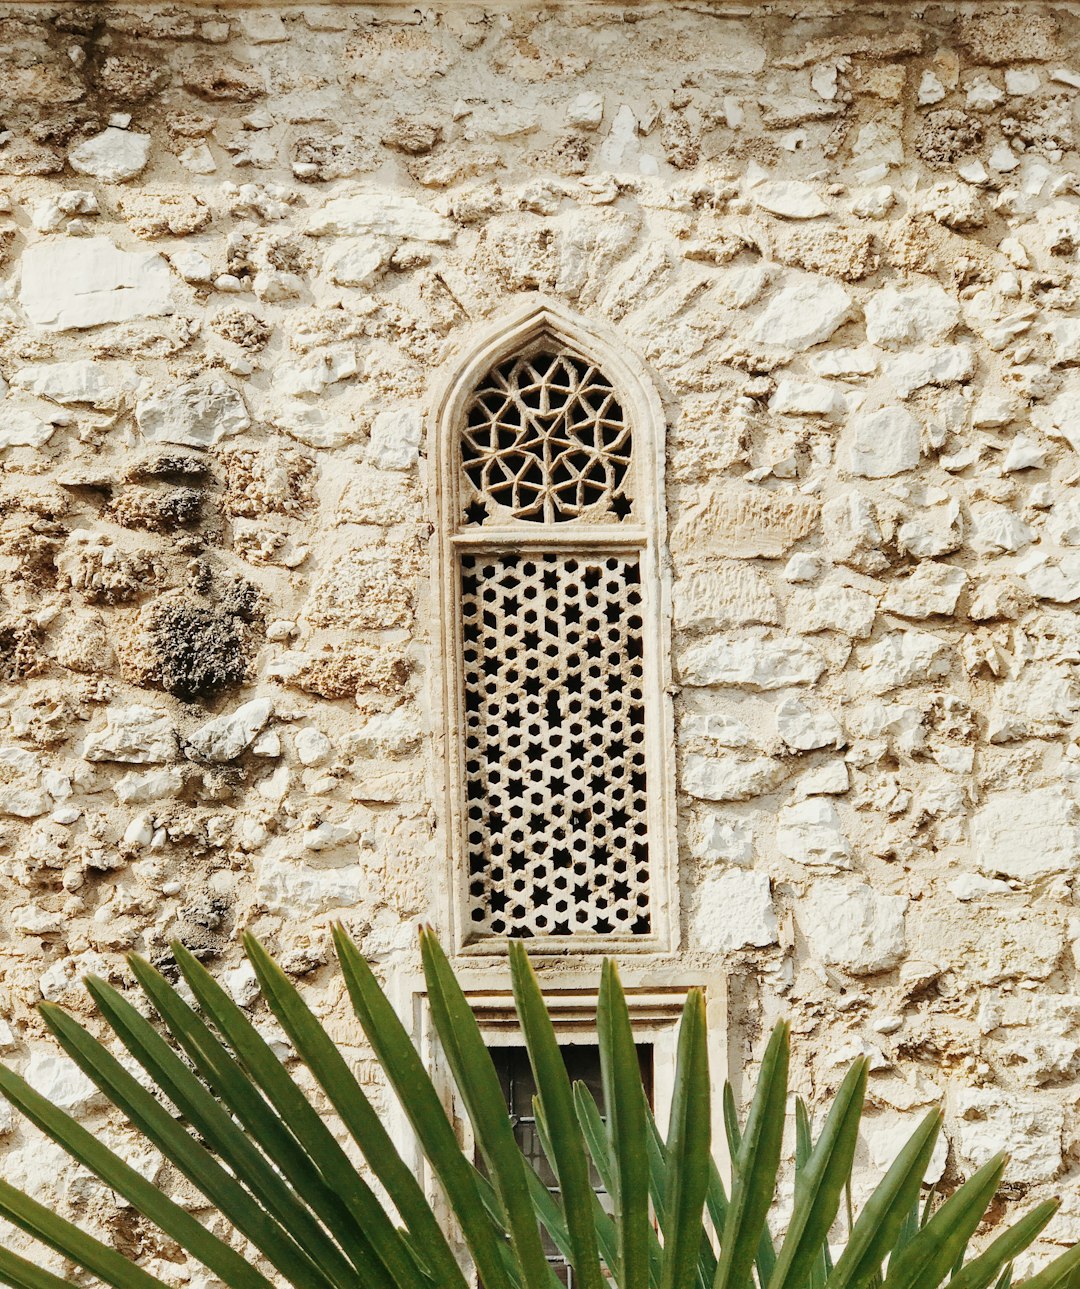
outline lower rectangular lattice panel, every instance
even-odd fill
[[[487,552],[461,557],[465,798],[465,843],[468,862],[470,937],[500,936],[635,935],[650,933],[643,658],[643,608],[638,554]]]

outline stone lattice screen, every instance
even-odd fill
[[[1073,1083],[1080,1064],[1077,765],[1080,712],[1080,272],[1080,20],[1069,7],[1032,4],[800,6],[351,7],[9,6],[2,8],[0,537],[0,1056],[170,1184],[56,1054],[32,1008],[42,996],[86,1012],[78,979],[90,970],[121,984],[132,948],[165,965],[175,935],[210,961],[261,1024],[264,1014],[233,945],[248,926],[275,948],[370,1078],[326,961],[328,924],[341,917],[390,980],[414,969],[417,920],[449,927],[455,899],[490,921],[515,917],[513,882],[491,877],[495,846],[513,867],[517,840],[485,792],[482,862],[450,837],[445,630],[462,628],[520,705],[510,667],[538,668],[540,644],[512,643],[508,577],[522,577],[538,603],[549,552],[509,551],[496,532],[642,525],[625,376],[656,401],[655,515],[636,582],[630,550],[563,552],[554,694],[581,683],[581,714],[544,695],[543,727],[598,739],[604,782],[575,781],[590,857],[568,894],[529,849],[532,929],[546,934],[577,912],[624,927],[675,919],[670,947],[635,956],[645,988],[699,972],[727,975],[731,1057],[753,1056],[776,1014],[794,1021],[801,1088],[813,1102],[857,1050],[874,1057],[860,1189],[928,1104],[945,1100],[948,1147],[930,1170],[950,1184],[1004,1143],[1029,1200],[1070,1184],[1080,1126]],[[440,511],[439,392],[512,316],[543,302],[605,344],[498,351],[484,370],[518,389],[516,429],[551,413],[530,403],[538,376],[585,399],[567,441],[503,452],[501,393],[477,395],[453,525]],[[178,1258],[0,1108],[3,1173],[171,1275]],[[673,717],[673,787],[637,764],[638,686],[658,685]],[[439,543],[477,530],[459,617],[445,621]],[[492,720],[468,774],[516,773],[510,728]],[[598,662],[587,653],[600,612],[617,602],[619,638]],[[668,628],[670,677],[641,660]],[[656,882],[659,848],[677,855],[677,880]],[[472,688],[477,731],[489,699],[476,667]],[[1047,1237],[1080,1234],[1074,1202]],[[529,828],[559,850],[550,812]],[[497,592],[494,622],[480,608],[480,585]],[[636,824],[650,810],[647,865]],[[619,838],[607,859],[596,821]]]

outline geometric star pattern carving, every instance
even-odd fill
[[[469,877],[469,915],[473,936],[648,935],[651,924],[645,737],[643,599],[637,553],[508,551],[462,554],[461,581],[466,853]]]
[[[567,352],[543,351],[508,359],[493,368],[470,400],[460,441],[465,474],[480,497],[492,505],[496,520],[500,509],[516,519],[545,523],[568,521],[587,515],[621,518],[629,514],[630,503],[622,491],[630,464],[631,432],[612,386],[597,367]]]

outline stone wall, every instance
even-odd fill
[[[335,7],[237,9],[27,5],[2,9],[0,532],[0,1054],[166,1185],[175,1180],[127,1137],[56,1054],[31,1006],[44,996],[86,1014],[79,978],[92,971],[122,985],[130,949],[167,968],[172,937],[200,953],[265,1024],[234,937],[251,927],[282,957],[334,1031],[369,1068],[327,962],[329,922],[340,917],[388,974],[414,967],[414,925],[444,908],[429,547],[433,520],[426,409],[466,336],[539,291],[618,336],[656,383],[667,413],[667,499],[674,595],[683,968],[729,972],[732,1063],[752,1059],[775,1015],[793,1020],[799,1089],[820,1101],[858,1051],[873,1058],[864,1163],[880,1169],[924,1108],[944,1100],[948,1143],[931,1171],[950,1187],[1003,1142],[1013,1150],[1011,1198],[1068,1195],[1043,1244],[1080,1237],[1080,921],[1073,904],[1080,853],[1080,622],[1080,159],[1077,155],[1080,19],[1075,6],[809,3],[797,6]],[[181,1283],[180,1255],[0,1109],[3,1171]]]

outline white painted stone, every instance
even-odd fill
[[[1050,437],[1065,439],[1074,450],[1080,452],[1080,390],[1067,387],[1046,403],[1034,407],[1031,413],[1032,423]]]
[[[905,914],[908,901],[905,897],[881,894],[863,883],[848,879],[817,879],[795,905],[796,921],[809,943],[811,952],[817,960],[857,976],[872,975],[895,968],[906,953]]]
[[[802,632],[835,631],[860,639],[868,637],[871,633],[877,610],[876,597],[855,588],[830,583],[817,587],[797,590],[790,598],[788,620]]]
[[[825,382],[802,381],[786,378],[779,382],[769,404],[770,411],[781,414],[808,416],[822,416],[832,420],[841,419],[847,412],[846,398],[833,386]]]
[[[796,862],[812,866],[850,867],[851,845],[842,828],[839,816],[832,802],[823,796],[813,795],[781,809],[777,818],[776,843],[780,854]]]
[[[903,352],[888,361],[886,368],[887,376],[901,398],[907,398],[916,390],[929,385],[944,386],[969,381],[974,371],[975,361],[973,350],[968,345],[952,345],[937,347],[924,347]]]
[[[176,271],[184,281],[197,285],[209,284],[214,278],[213,264],[202,252],[191,248],[171,252],[168,258]]]
[[[178,797],[182,791],[184,780],[180,770],[172,767],[166,767],[139,774],[133,773],[126,774],[113,785],[113,790],[121,804],[128,805],[151,803]]]
[[[729,818],[725,811],[704,810],[693,835],[692,845],[695,856],[709,863],[724,863],[749,864],[753,858],[753,828],[750,821],[736,818]]]
[[[1000,1088],[964,1088],[955,1097],[956,1144],[961,1163],[969,1174],[1002,1149],[1009,1153],[1009,1176],[1019,1184],[1049,1181],[1057,1175],[1062,1166],[1062,1138],[1064,1119],[1062,1107],[1051,1100]]]
[[[946,97],[947,91],[933,71],[927,69],[923,71],[917,95],[919,106],[930,106],[939,102]]]
[[[918,1128],[923,1118],[923,1112],[900,1114],[890,1111],[864,1114],[860,1123],[860,1135],[866,1143],[869,1160],[877,1175],[874,1180],[884,1176]],[[931,1186],[941,1180],[948,1159],[949,1139],[942,1131],[937,1137],[922,1179],[924,1186]]]
[[[318,916],[336,909],[354,909],[364,903],[370,879],[366,869],[354,861],[339,867],[321,867],[292,857],[285,853],[269,850],[255,860],[255,896],[270,912],[282,914],[292,919]]]
[[[321,208],[308,215],[306,230],[310,236],[384,236],[400,241],[409,240],[434,243],[445,243],[453,240],[454,226],[449,220],[437,214],[414,197],[386,191],[363,191],[354,189],[331,195]]]
[[[0,402],[0,449],[23,446],[30,447],[41,447],[49,442],[55,431],[55,426],[43,421],[27,409],[7,406]]]
[[[147,135],[109,127],[72,150],[67,157],[73,170],[108,183],[119,183],[135,177],[145,168],[150,156],[151,138]]]
[[[87,359],[42,364],[18,369],[10,378],[13,385],[61,404],[86,404],[105,409],[115,408],[121,404],[125,395],[135,388],[137,378],[132,368],[112,363],[95,362]]]
[[[1080,818],[1076,804],[1057,787],[1020,791],[993,792],[971,818],[971,840],[974,857],[980,871],[990,876],[1002,875],[1028,882],[1053,874],[1074,871],[1080,858]]]
[[[1038,598],[1064,604],[1071,604],[1080,599],[1080,552],[1069,552],[1058,556],[1045,558],[1024,574],[1024,581],[1031,592]]]
[[[817,680],[825,668],[825,662],[817,651],[804,641],[789,636],[773,638],[747,634],[737,639],[716,638],[685,648],[679,656],[679,672],[683,683],[690,685],[741,685],[754,690],[771,690],[793,685],[810,684]]]
[[[967,903],[987,896],[1015,894],[1006,881],[986,878],[978,874],[963,874],[948,883],[948,889],[959,902]]]
[[[839,462],[849,473],[870,478],[890,477],[917,468],[920,458],[920,425],[906,407],[890,406],[854,416],[842,435]]]
[[[714,569],[696,571],[689,576],[678,580],[672,590],[675,621],[685,627],[711,630],[723,627],[750,623],[775,624],[780,620],[779,607],[775,596],[768,582],[760,572],[746,563],[731,562]]]
[[[251,422],[240,392],[222,379],[216,377],[190,382],[152,393],[137,402],[136,419],[140,431],[149,441],[172,443],[193,448],[209,448],[223,438],[236,434],[248,428]]]
[[[783,575],[784,579],[791,583],[809,582],[818,577],[822,569],[822,563],[818,556],[808,553],[800,552],[791,556],[784,568]]]
[[[804,751],[825,747],[841,747],[844,743],[844,734],[840,724],[832,714],[824,711],[814,711],[799,698],[791,696],[781,702],[777,707],[774,714],[777,732],[785,744],[793,750]]]
[[[327,255],[326,270],[331,282],[341,286],[368,288],[373,286],[389,263],[395,247],[393,241],[387,238],[365,237],[345,240],[335,246]]]
[[[925,344],[946,339],[960,321],[960,309],[955,297],[933,282],[925,281],[909,287],[882,287],[870,297],[865,306],[867,339],[873,344],[888,348],[909,344]]]
[[[333,749],[332,742],[322,731],[312,727],[306,727],[296,732],[294,743],[297,755],[302,764],[309,767],[324,764],[329,758]]]
[[[968,574],[960,567],[928,561],[917,566],[909,576],[892,582],[882,603],[883,610],[908,618],[921,619],[936,615],[948,615],[954,612],[960,595],[969,582]]]
[[[165,259],[153,252],[119,250],[106,236],[34,243],[25,250],[20,260],[21,274],[19,302],[33,324],[46,330],[73,330],[170,314],[175,311],[171,296],[172,277]]]
[[[1080,490],[1070,489],[1063,494],[1058,489],[1058,497],[1047,514],[1045,525],[1046,533],[1057,543],[1068,546],[1080,546]]]
[[[914,629],[907,629],[887,634],[867,651],[868,664],[864,676],[868,691],[880,694],[913,682],[922,682],[941,678],[949,673],[951,660],[948,642],[926,632]]]
[[[1001,504],[990,502],[976,502],[970,509],[970,527],[966,544],[978,554],[990,555],[1018,551],[1034,539],[1034,532],[1020,516]]]
[[[1041,82],[1037,71],[1023,68],[1005,68],[1005,84],[1006,92],[1012,96],[1023,96],[1036,92],[1039,88]]]
[[[273,713],[273,700],[265,698],[251,700],[232,711],[212,719],[188,736],[187,743],[200,759],[216,763],[225,763],[236,759],[247,749],[264,727]]]
[[[693,739],[704,738],[723,747],[744,747],[753,742],[753,737],[749,728],[744,722],[726,713],[710,713],[708,714],[688,714],[683,717],[679,727],[680,736],[684,741]]]
[[[874,349],[868,346],[840,347],[809,355],[808,360],[809,368],[819,376],[842,379],[856,379],[863,376],[868,376],[877,371],[879,364],[878,356]]]
[[[852,305],[851,294],[838,284],[826,278],[809,275],[791,275],[784,278],[780,289],[772,295],[751,329],[749,338],[754,342],[794,351],[802,351],[828,339],[847,318]]]
[[[709,757],[693,753],[686,757],[682,777],[682,789],[697,800],[714,801],[743,801],[769,792],[784,778],[784,767],[772,758],[761,756],[745,759],[736,755]]]
[[[761,208],[780,217],[797,220],[812,219],[828,213],[828,208],[814,187],[807,183],[796,180],[776,180],[759,184],[753,188],[753,201]]]
[[[604,110],[604,96],[596,91],[584,90],[570,101],[566,109],[566,121],[571,127],[591,131],[597,129],[603,120]]]
[[[72,1113],[83,1112],[102,1097],[95,1085],[67,1056],[50,1049],[34,1047],[22,1075],[31,1087],[59,1109]]]
[[[1011,442],[1002,467],[1005,472],[1016,472],[1028,469],[1041,469],[1045,466],[1047,449],[1041,444],[1034,442],[1021,434]]]
[[[719,873],[711,873],[702,881],[691,933],[693,943],[706,952],[725,953],[748,947],[766,947],[777,943],[779,930],[772,902],[769,878],[764,874],[732,869]]]
[[[24,784],[0,784],[0,815],[29,819],[48,813],[53,808],[53,801],[41,788]]]
[[[87,761],[116,761],[140,764],[165,762],[175,759],[177,748],[177,738],[175,726],[166,712],[137,704],[124,707],[113,705],[106,709],[106,724],[104,729],[86,736],[82,755]]]
[[[992,428],[1006,426],[1014,420],[1018,410],[1016,400],[1004,392],[984,389],[979,395],[972,410],[972,425],[979,428]]]
[[[420,411],[413,408],[399,408],[378,413],[372,424],[368,454],[368,461],[379,469],[397,471],[410,469],[417,463],[423,430],[423,423]]]

